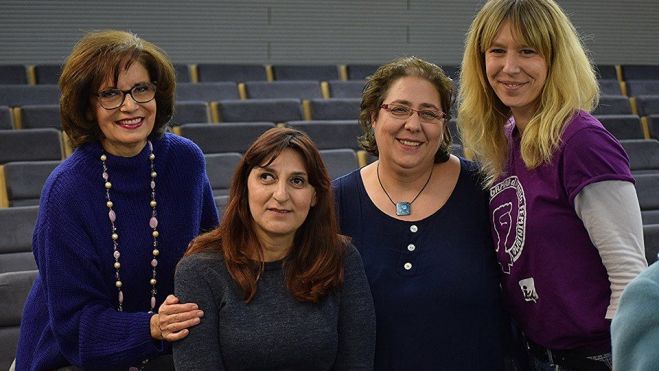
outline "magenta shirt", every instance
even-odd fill
[[[608,276],[598,252],[574,209],[574,199],[583,188],[591,183],[610,180],[634,181],[630,171],[628,157],[617,140],[589,113],[579,111],[567,125],[562,136],[562,142],[550,163],[531,170],[526,168],[520,155],[520,139],[512,118],[508,123],[506,132],[511,145],[507,170],[490,189],[490,211],[493,238],[502,275],[504,299],[511,313],[530,340],[545,347],[557,350],[564,349],[587,348],[606,351],[610,348],[609,321],[604,318],[611,294]]]

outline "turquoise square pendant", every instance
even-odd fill
[[[411,204],[408,202],[397,202],[396,205],[396,215],[399,216],[407,216],[411,214]]]

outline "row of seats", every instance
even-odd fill
[[[376,64],[351,64],[339,65],[329,64],[319,65],[251,64],[234,64],[212,63],[186,64],[174,64],[178,82],[207,82],[230,81],[235,82],[258,81],[295,80],[363,80],[380,66]],[[61,64],[48,64],[24,65],[17,64],[13,65],[0,65],[0,84],[16,84],[29,85],[57,84],[61,70]],[[457,74],[458,66],[446,66],[447,73]]]

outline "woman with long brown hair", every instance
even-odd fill
[[[235,172],[225,213],[218,228],[195,239],[177,267],[175,291],[181,302],[194,302],[206,313],[200,324],[192,328],[188,337],[175,345],[175,364],[178,369],[212,370],[223,369],[373,369],[375,323],[372,299],[359,253],[338,232],[329,177],[315,145],[306,134],[292,129],[275,128],[267,131],[248,149]]]

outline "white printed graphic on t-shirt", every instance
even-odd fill
[[[536,291],[534,283],[534,279],[532,278],[527,278],[519,281],[519,285],[523,295],[525,301],[532,301],[536,304],[539,297]]]
[[[494,185],[490,189],[490,206],[499,205],[492,212],[492,220],[493,230],[496,236],[496,250],[501,268],[504,273],[509,274],[512,267],[521,255],[524,247],[526,219],[526,201],[523,187],[516,176],[511,176]],[[499,252],[502,248],[505,253]]]

